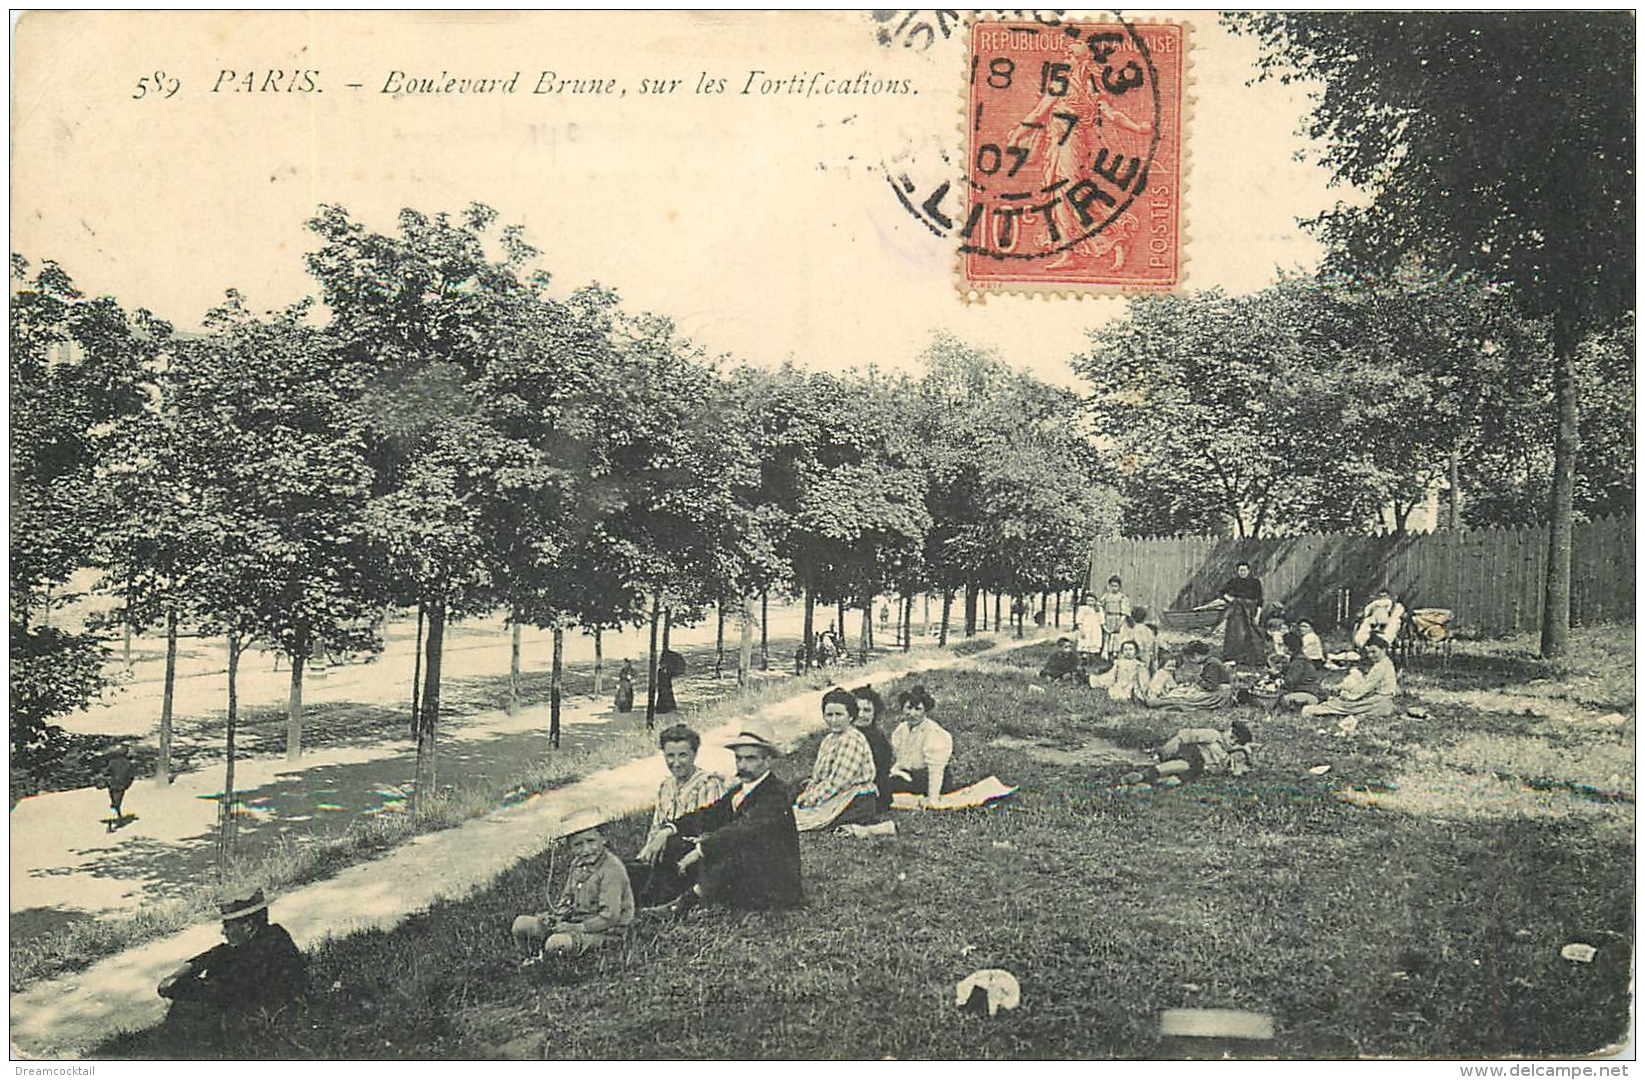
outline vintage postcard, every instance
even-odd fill
[[[24,11],[11,18],[9,1031],[13,1056],[66,1075],[212,1061],[794,1060],[1207,1062],[1291,1059],[1462,1075],[1627,1076],[1635,944],[1635,20],[1631,13],[1085,11]]]

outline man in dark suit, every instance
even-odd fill
[[[677,859],[677,868],[692,884],[670,907],[679,916],[706,899],[748,909],[795,906],[804,902],[798,838],[792,806],[794,789],[771,771],[781,752],[763,726],[752,721],[726,746],[734,751],[739,784],[709,806],[683,814],[662,826],[665,860]]]

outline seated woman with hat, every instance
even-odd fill
[[[601,817],[596,809],[580,809],[566,816],[561,829],[570,850],[571,866],[560,895],[544,913],[517,916],[511,928],[514,939],[523,950],[536,951],[522,966],[532,966],[553,955],[577,954],[619,940],[634,920],[635,904],[628,871],[621,860],[608,849],[600,831]]]
[[[173,1001],[172,1017],[182,1012],[203,1015],[278,1009],[306,994],[307,973],[303,956],[284,927],[269,921],[266,896],[260,888],[247,898],[221,902],[222,932],[226,941],[186,961],[158,984],[158,994]]]

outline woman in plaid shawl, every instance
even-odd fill
[[[875,819],[877,804],[874,758],[868,740],[853,724],[859,710],[855,696],[842,688],[833,688],[823,698],[823,715],[828,731],[818,748],[818,755],[810,777],[801,787],[794,804],[796,827],[799,832],[815,831],[851,823],[866,823]]]

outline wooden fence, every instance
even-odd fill
[[[1155,611],[1185,609],[1214,599],[1241,559],[1250,562],[1270,601],[1281,601],[1287,610],[1310,615],[1323,630],[1349,623],[1381,584],[1385,584],[1410,607],[1442,607],[1456,610],[1457,625],[1466,632],[1488,636],[1539,629],[1548,541],[1546,526],[1521,529],[1496,528],[1384,536],[1333,534],[1243,540],[1201,537],[1097,540],[1093,546],[1090,581],[1099,593],[1110,575],[1118,573],[1131,600]],[[1632,518],[1606,518],[1573,527],[1572,623],[1632,622],[1635,596],[1634,523]]]

